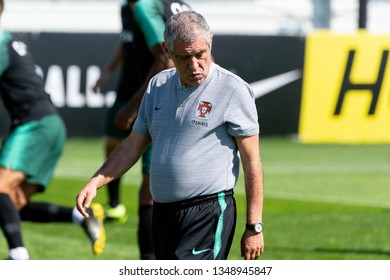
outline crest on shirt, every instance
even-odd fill
[[[204,119],[207,119],[209,114],[210,114],[212,109],[213,105],[211,102],[203,101],[199,101],[198,106],[197,105],[196,117]]]

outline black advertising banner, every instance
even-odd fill
[[[299,117],[301,93],[305,37],[279,36],[227,36],[216,36],[213,45],[213,53],[217,63],[242,77],[246,81],[252,86],[255,94],[259,117],[259,121],[262,135],[288,135],[297,133]]]

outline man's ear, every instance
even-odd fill
[[[169,51],[167,46],[165,42],[163,42],[162,41],[161,46],[165,54],[168,58],[172,59],[172,58]]]

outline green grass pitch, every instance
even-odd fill
[[[365,145],[301,144],[289,139],[279,138],[263,138],[261,142],[261,154],[265,176],[264,225],[265,251],[261,259],[268,260],[332,260],[336,259],[359,260],[369,260],[390,259],[390,167],[390,145]],[[137,200],[141,166],[137,165],[124,176],[121,190],[123,199],[128,209],[129,219],[124,225],[106,222],[107,242],[105,252],[99,257],[93,256],[89,242],[81,228],[73,224],[59,223],[43,224],[26,222],[22,224],[24,240],[29,249],[31,258],[37,260],[137,260],[139,255],[136,239],[137,223]],[[35,196],[34,201],[47,200],[63,205],[74,206],[75,196],[89,178],[103,161],[103,139],[69,139],[64,154],[59,163],[51,185],[46,193]],[[245,222],[245,200],[242,174],[235,190],[238,207],[238,220],[236,233],[229,259],[240,260],[240,240]],[[3,235],[0,235],[0,259],[6,258],[8,251]],[[106,203],[106,189],[99,190],[96,202]]]

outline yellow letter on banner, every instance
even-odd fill
[[[302,99],[299,128],[299,136],[302,143],[390,143],[390,65],[389,61],[390,35],[374,35],[362,31],[355,34],[337,34],[323,31],[313,33],[307,37],[305,56]]]

